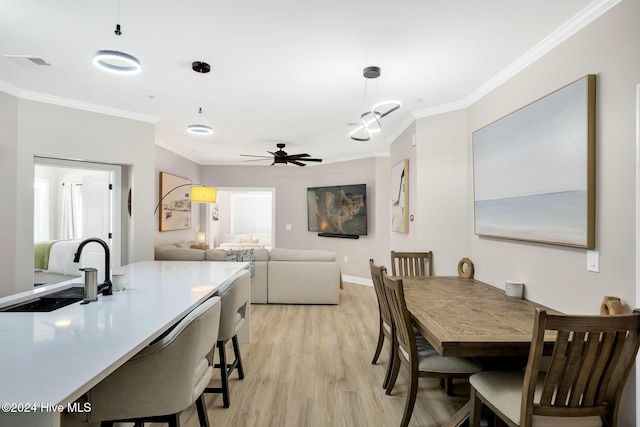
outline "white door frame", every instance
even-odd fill
[[[38,165],[58,167],[62,168],[90,170],[112,172],[113,176],[112,215],[113,235],[111,251],[111,263],[113,267],[121,266],[121,247],[123,240],[121,224],[121,217],[120,213],[122,208],[121,198],[122,178],[122,166],[118,165],[79,161],[35,156],[33,164]]]

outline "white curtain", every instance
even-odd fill
[[[62,212],[62,216],[60,232],[60,238],[64,240],[71,239],[77,239],[82,238],[82,199],[81,184],[78,184],[65,182],[63,185]]]

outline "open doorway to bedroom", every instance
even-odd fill
[[[83,252],[80,263],[74,263],[73,258],[79,244],[85,238],[96,237],[105,241],[110,248],[112,266],[120,266],[121,254],[121,230],[119,216],[113,214],[120,211],[120,184],[122,177],[121,166],[37,157],[34,160],[34,286],[68,280],[81,276],[80,267],[98,267],[98,280],[104,280],[104,251],[98,244],[90,243]]]
[[[269,249],[275,246],[275,188],[218,188],[217,203],[207,206],[206,236],[208,245],[213,248],[234,249],[264,248]]]

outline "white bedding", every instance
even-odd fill
[[[49,257],[49,261],[47,273],[52,273],[73,276],[81,276],[82,272],[78,269],[84,266],[85,255],[81,254],[81,259],[79,263],[74,263],[73,260],[76,252],[82,240],[78,239],[76,240],[68,240],[56,242],[51,248]]]

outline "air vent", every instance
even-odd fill
[[[4,55],[4,57],[17,63],[24,66],[50,66],[52,65],[42,58],[42,57],[34,55]]]

